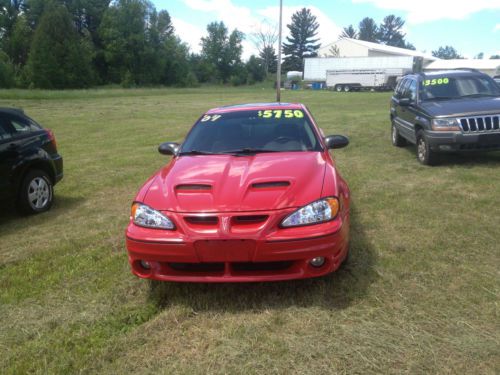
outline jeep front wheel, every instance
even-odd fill
[[[417,158],[420,163],[424,165],[435,165],[437,157],[436,153],[431,149],[423,131],[422,130],[417,133]]]

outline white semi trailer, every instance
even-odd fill
[[[324,82],[328,88],[338,91],[346,91],[366,89],[384,90],[394,88],[398,78],[415,70],[415,67],[421,64],[421,59],[410,56],[395,56],[393,57],[358,57],[324,58],[308,58],[304,60],[304,81],[311,82]]]

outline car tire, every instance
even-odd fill
[[[437,160],[437,154],[431,149],[423,131],[421,129],[417,134],[417,140],[416,144],[417,150],[416,149],[417,155],[417,159],[421,164],[431,166],[436,164]]]
[[[22,181],[19,193],[18,202],[18,207],[20,211],[26,214],[34,214],[44,212],[51,208],[53,201],[53,184],[48,174],[41,170],[33,169],[26,173]]]
[[[343,89],[342,85],[336,85],[335,87],[335,91],[340,92],[342,92]]]
[[[394,120],[392,120],[391,127],[391,139],[393,146],[400,147],[402,147],[406,145],[407,144],[406,139],[401,136],[394,122]]]

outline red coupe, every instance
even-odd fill
[[[159,153],[173,156],[171,161],[148,180],[140,190],[132,206],[130,221],[126,231],[126,243],[132,272],[139,277],[167,281],[192,282],[242,282],[287,280],[321,276],[336,270],[347,257],[349,246],[349,188],[338,172],[328,150],[344,147],[349,143],[347,137],[336,135],[324,137],[307,108],[301,104],[270,103],[266,104],[248,104],[212,109],[202,116],[191,129],[183,143],[164,143],[159,146]]]

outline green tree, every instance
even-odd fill
[[[277,71],[277,57],[274,46],[267,46],[259,53],[259,57],[261,60],[265,70],[267,74],[272,73],[276,73]]]
[[[341,36],[342,38],[346,38],[357,39],[358,37],[358,33],[356,29],[354,28],[352,24],[350,26],[344,27]]]
[[[319,26],[315,16],[311,13],[310,9],[303,8],[292,15],[292,22],[287,25],[291,35],[287,37],[287,42],[283,43],[283,54],[285,55],[284,64],[284,70],[293,71],[302,71],[303,59],[307,57],[313,57],[317,56],[317,52],[320,47],[319,39],[314,37],[316,37]]]
[[[202,51],[201,55],[207,62],[213,66],[219,80],[226,83],[235,72],[241,63],[242,45],[244,34],[237,30],[233,30],[229,36],[228,31],[223,22],[212,22],[207,27],[208,36],[201,38]]]
[[[71,16],[65,6],[53,4],[46,9],[35,32],[27,64],[28,76],[31,82],[35,87],[51,89],[76,88],[89,86],[92,82],[92,72],[90,66],[91,54],[86,45],[82,43],[77,32],[74,27]]]
[[[258,58],[252,54],[246,64],[245,67],[248,73],[248,83],[253,84],[253,83],[263,81],[265,78],[267,73],[261,59]]]
[[[378,42],[379,30],[377,25],[373,19],[369,17],[365,17],[359,24],[359,28],[358,39],[370,42]]]
[[[461,59],[463,58],[457,51],[454,47],[450,46],[446,46],[442,47],[439,47],[438,50],[432,51],[432,56],[447,60],[450,59]]]
[[[491,57],[490,55],[490,59],[500,59],[500,55],[492,55]]]
[[[396,47],[405,48],[405,41],[404,39],[405,35],[402,31],[405,21],[400,18],[393,15],[389,15],[384,18],[382,23],[378,29],[378,38],[379,42],[387,45]]]
[[[9,58],[7,54],[0,50],[0,88],[10,88],[15,85],[14,76],[14,67]]]
[[[26,18],[22,13],[20,16],[18,16],[12,30],[10,37],[6,43],[5,49],[8,53],[12,60],[15,65],[19,66],[23,66],[26,64],[28,57],[31,43],[33,35],[33,31],[30,27]]]

